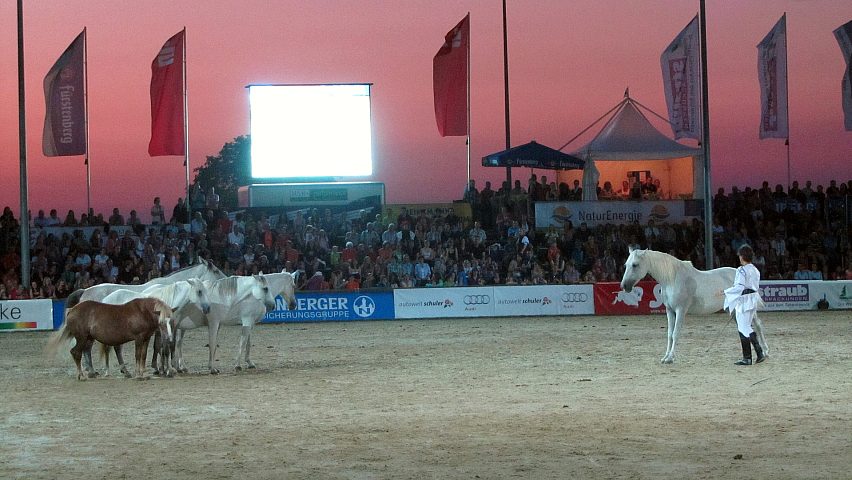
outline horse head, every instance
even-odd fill
[[[267,312],[275,310],[276,306],[275,298],[270,289],[266,278],[261,275],[252,275],[255,280],[252,290],[252,296],[257,299],[263,302]]]
[[[620,284],[621,288],[626,292],[631,292],[636,283],[642,279],[647,275],[649,270],[648,261],[645,257],[646,250],[634,249],[630,248],[630,253],[625,263],[625,271]]]
[[[286,302],[289,310],[296,310],[295,288],[296,290],[295,284],[296,274],[290,273],[283,269],[280,273],[275,273],[264,275],[264,277],[270,285],[273,296],[281,295]]]
[[[210,309],[210,301],[208,295],[208,290],[203,281],[199,279],[194,278],[186,280],[191,289],[188,302],[196,304],[201,310],[205,314],[209,313]]]
[[[158,328],[162,337],[168,339],[168,342],[172,342],[173,338],[173,331],[172,327],[174,314],[172,309],[164,302],[158,300],[154,308],[154,312],[158,315]]]
[[[205,267],[202,273],[198,278],[203,281],[214,281],[223,278],[227,276],[214,264],[210,261],[200,258],[200,263]]]

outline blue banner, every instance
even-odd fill
[[[297,308],[291,311],[286,309],[286,304],[280,296],[276,297],[276,309],[265,316],[261,323],[309,322],[332,321],[379,320],[394,319],[394,304],[392,291],[385,292],[358,292],[296,293]]]

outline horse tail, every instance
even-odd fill
[[[72,336],[70,331],[67,327],[67,322],[62,324],[60,328],[51,335],[44,350],[45,355],[50,358],[53,358],[57,356],[59,349],[62,345],[69,342]]]
[[[82,295],[85,289],[77,289],[68,296],[65,302],[66,311],[79,303]]]

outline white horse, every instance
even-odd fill
[[[176,339],[176,368],[181,372],[187,372],[182,355],[182,343],[186,330],[207,326],[208,332],[209,362],[208,367],[211,374],[218,374],[219,370],[214,365],[218,339],[218,332],[221,325],[241,325],[242,329],[240,343],[236,359],[236,371],[241,369],[240,358],[245,347],[245,360],[248,368],[256,368],[250,358],[250,338],[251,328],[269,311],[274,310],[276,306],[274,292],[264,275],[249,276],[233,276],[211,282],[205,282],[210,293],[211,305],[210,311],[205,315],[191,304],[175,312],[178,319]]]
[[[668,322],[667,339],[667,349],[660,363],[672,363],[674,359],[675,346],[686,314],[710,314],[722,310],[724,299],[723,290],[732,286],[736,271],[733,267],[726,267],[705,271],[696,270],[690,261],[683,261],[665,253],[651,250],[630,249],[630,253],[625,264],[625,271],[621,283],[622,289],[629,293],[637,283],[649,274],[660,284],[662,291],[662,301],[665,307]],[[764,338],[762,322],[756,315],[754,321],[754,328],[764,352],[768,354],[769,349]]]
[[[191,279],[198,279],[202,281],[216,280],[227,276],[211,262],[199,257],[199,263],[176,271],[167,276],[155,278],[144,284],[138,285],[130,285],[107,283],[98,284],[85,289],[76,290],[66,299],[66,310],[83,301],[89,300],[101,302],[108,295],[116,290],[122,289],[137,292],[141,292],[149,288],[160,285],[167,285],[176,282]]]
[[[125,289],[117,289],[102,299],[100,303],[115,305],[121,305],[138,298],[155,298],[162,301],[173,311],[184,308],[188,305],[194,306],[205,314],[210,311],[210,301],[207,288],[203,282],[197,279],[193,278],[164,285],[154,285],[141,292]],[[121,344],[114,348],[122,373],[129,377],[121,353]],[[105,357],[106,369],[106,375],[109,375],[109,357],[108,353]],[[174,322],[173,318],[168,327],[169,339],[172,338],[171,326]],[[174,372],[168,370],[167,375],[172,376]],[[91,365],[90,352],[85,352],[89,355],[88,359]],[[154,355],[160,353],[155,350]]]

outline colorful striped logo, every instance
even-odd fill
[[[37,329],[37,322],[0,322],[0,330],[5,330],[28,329]]]

